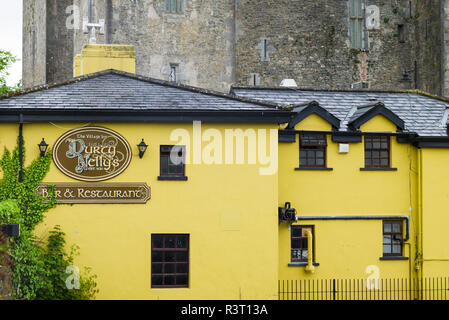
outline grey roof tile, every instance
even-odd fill
[[[144,110],[212,110],[225,111],[240,110],[245,111],[286,110],[279,104],[266,101],[253,101],[249,99],[207,90],[144,77],[113,70],[109,70],[81,77],[63,83],[39,87],[11,94],[0,96],[0,110],[11,108],[24,108],[60,110],[71,109]]]
[[[285,104],[299,104],[314,100],[318,102],[322,107],[341,120],[341,130],[347,130],[347,123],[359,115],[359,113],[366,111],[358,110],[352,115],[348,117],[355,107],[381,102],[404,121],[406,131],[415,132],[421,136],[447,136],[446,126],[441,124],[445,115],[446,109],[449,108],[449,102],[416,93],[406,92],[381,92],[359,91],[321,91],[294,89],[276,88],[242,88],[236,87],[231,90],[236,96],[265,101],[277,102],[281,102]]]

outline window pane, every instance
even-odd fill
[[[299,239],[292,239],[291,242],[291,248],[301,248],[301,240]]]
[[[187,261],[187,252],[177,252],[176,255],[176,261],[178,262],[182,262]]]
[[[302,235],[302,229],[300,228],[292,228],[292,237],[301,237]]]
[[[188,277],[185,275],[178,275],[180,276],[176,276],[176,285],[187,285],[188,283]]]
[[[295,260],[300,260],[301,258],[301,250],[297,249],[293,250],[292,251],[292,259]]]
[[[317,159],[317,163],[315,164],[323,166],[324,164],[324,159]]]
[[[159,235],[154,235],[152,236],[153,242],[153,247],[156,248],[163,248],[163,236]]]
[[[303,249],[307,249],[308,247],[308,239],[309,238],[306,237],[302,238],[302,247]]]
[[[164,269],[164,273],[174,273],[175,267],[175,265],[170,263],[166,264],[165,263]]]
[[[161,252],[153,252],[152,255],[152,261],[155,262],[162,262],[163,260],[163,253]]]
[[[152,266],[152,273],[162,273],[162,264],[160,263],[156,263],[158,264],[153,263]]]
[[[383,230],[384,228],[384,232],[391,232],[391,223],[384,223],[383,227],[384,226]]]
[[[314,165],[315,163],[315,159],[311,158],[310,157],[307,161],[307,164],[310,165]]]
[[[324,152],[322,151],[317,151],[316,154],[317,158],[323,158],[324,156]]]
[[[383,253],[386,254],[390,254],[391,252],[391,246],[389,245],[383,245]]]
[[[175,253],[171,252],[165,252],[165,262],[172,262],[176,261],[174,260],[175,256]]]
[[[395,245],[397,244],[393,245],[393,249],[392,253],[399,254],[401,254],[401,245]]]
[[[175,248],[175,238],[177,237],[173,236],[166,236],[165,239],[165,248]]]
[[[400,224],[396,223],[394,224],[393,225],[393,232],[398,232],[402,231],[400,229]]]
[[[160,285],[164,284],[162,282],[163,277],[158,275],[153,275],[152,278],[152,285]]]
[[[164,285],[175,285],[175,277],[171,275],[169,276],[164,276]]]
[[[360,19],[358,21],[358,48],[363,48],[363,21],[364,20]]]
[[[177,239],[177,248],[186,248],[187,244],[187,238],[182,236],[179,236]]]
[[[306,165],[307,163],[307,159],[305,158],[300,158],[300,165]]]
[[[308,258],[308,254],[307,249],[306,249],[302,250],[302,252],[301,259],[303,260],[307,260]]]
[[[381,166],[384,167],[388,167],[388,159],[382,159],[381,162]]]
[[[178,264],[180,263],[176,264],[176,273],[187,273],[187,264]]]
[[[386,244],[392,243],[391,242],[391,235],[383,235],[383,243]]]

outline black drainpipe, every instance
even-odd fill
[[[20,114],[19,117],[19,162],[20,166],[19,175],[19,182],[23,182],[23,114]]]

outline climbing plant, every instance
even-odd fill
[[[43,180],[49,170],[51,162],[51,150],[45,156],[36,158],[30,165],[22,170],[22,182],[20,176],[21,167],[20,162],[19,147],[17,146],[11,153],[6,147],[0,161],[0,169],[3,175],[0,181],[0,224],[11,223],[20,223],[21,233],[19,237],[9,239],[8,250],[3,250],[2,256],[11,260],[12,282],[13,296],[17,299],[93,299],[97,292],[95,280],[96,276],[90,274],[90,269],[85,269],[82,275],[72,274],[72,269],[68,268],[73,264],[74,257],[78,254],[78,246],[72,246],[69,253],[65,253],[65,235],[58,225],[51,231],[46,241],[37,239],[33,232],[36,226],[43,220],[45,212],[56,206],[55,190],[54,186],[49,189],[49,199],[44,199],[37,194],[35,190]],[[25,162],[25,148],[22,147],[22,163]],[[71,285],[70,280],[76,284]]]

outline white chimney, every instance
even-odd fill
[[[281,82],[280,86],[285,87],[297,87],[297,85],[294,79],[285,79]]]

